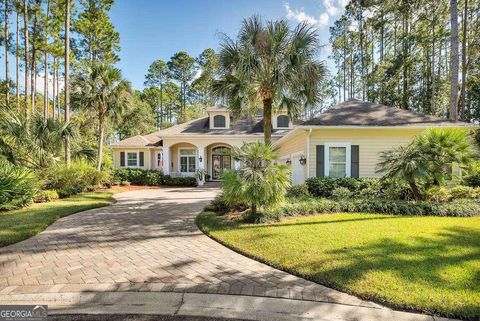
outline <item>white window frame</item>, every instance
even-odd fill
[[[187,171],[188,172],[182,172],[181,169],[181,157],[187,157],[187,169],[188,171],[189,163],[188,157],[195,157],[195,171],[198,169],[197,162],[198,157],[197,153],[197,149],[193,147],[185,147],[183,148],[179,148],[178,151],[178,172],[187,174],[190,173],[194,173],[196,172],[191,172]],[[196,153],[193,155],[186,155],[182,156],[181,153],[182,150],[192,150]]]
[[[325,177],[329,177],[329,149],[332,147],[345,147],[346,149],[346,177],[351,177],[351,143],[339,142],[335,142],[331,143],[326,143],[324,144],[325,148],[324,163],[324,171]]]
[[[125,151],[125,167],[128,168],[139,168],[139,151],[135,150],[128,150],[130,151]],[[128,162],[128,154],[136,154],[136,165],[129,165]]]

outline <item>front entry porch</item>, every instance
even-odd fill
[[[196,177],[199,170],[203,170],[208,180],[220,180],[223,171],[235,168],[239,168],[239,163],[233,160],[231,155],[232,151],[232,146],[224,143],[214,143],[207,145],[197,145],[186,142],[181,142],[168,146],[163,145],[163,170],[165,174],[174,177]]]

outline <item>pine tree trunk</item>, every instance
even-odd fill
[[[48,56],[46,48],[44,50],[44,104],[44,120],[46,121],[49,115],[48,114],[49,109],[48,106],[48,75],[49,77],[48,68]],[[44,26],[46,36],[45,45],[45,47],[48,43],[48,30],[47,21]],[[50,5],[50,1],[51,0],[47,1],[46,18],[45,22],[46,21],[48,20],[49,14]]]
[[[435,91],[436,89],[435,64],[435,15],[432,20],[432,24],[431,28],[432,32],[432,42],[431,63],[431,89],[430,106],[430,110],[432,114],[435,114]]]
[[[65,116],[64,118],[66,123],[70,122],[70,64],[70,30],[70,0],[66,0],[65,5],[65,68],[65,105]],[[70,141],[69,137],[66,137],[65,142],[65,160],[68,167],[71,161]]]
[[[53,56],[52,73],[52,104],[53,112],[52,110],[53,115],[52,119],[56,119],[56,95],[56,58],[57,57]]]
[[[272,119],[272,98],[263,100],[263,115],[264,135],[264,140],[265,144],[270,144],[271,142],[272,127],[271,123]]]
[[[9,62],[9,28],[8,30],[9,24],[8,25],[9,15],[9,5],[8,0],[5,0],[4,5],[5,5],[4,16],[5,21],[4,21],[5,43],[5,73],[6,95],[6,105],[8,109],[10,95]]]
[[[61,110],[60,112],[61,106],[60,92],[59,79],[59,65],[57,65],[56,68],[56,88],[57,90],[56,95],[57,113],[57,119],[60,120],[61,118]]]
[[[460,118],[465,121],[465,102],[466,94],[467,72],[467,50],[468,32],[467,28],[468,22],[468,0],[465,0],[464,6],[463,28],[462,51],[462,79],[460,99]]]
[[[408,38],[408,14],[404,12],[403,21],[403,77],[402,82],[403,80],[402,102],[402,109],[408,109],[408,65],[406,62],[408,58],[408,42],[407,44]]]
[[[381,23],[380,42],[380,62],[378,63],[382,64],[384,59],[384,16],[383,11],[382,9],[381,16]],[[380,86],[380,103],[383,104],[384,102],[384,74],[382,71]]]
[[[16,57],[16,81],[15,79],[16,87],[16,102],[17,112],[20,112],[20,105],[19,76],[20,71],[19,68],[19,58],[20,54],[19,49],[20,49],[19,40],[19,35],[20,31],[19,24],[19,14],[17,10],[16,15],[16,51],[15,49]]]
[[[26,114],[27,122],[29,121],[30,113],[29,103],[30,101],[30,73],[29,69],[30,65],[29,55],[30,57],[29,48],[29,42],[28,19],[28,0],[24,0],[24,28],[25,50],[25,102]]]
[[[97,171],[100,171],[101,169],[103,157],[103,150],[104,130],[104,120],[105,114],[102,109],[99,113],[99,132],[97,146],[98,149],[97,154]]]
[[[450,103],[450,110],[449,115],[450,119],[457,120],[458,86],[458,69],[459,65],[458,52],[458,21],[457,0],[450,0],[450,11],[451,31],[450,42],[451,46],[450,61],[451,86]]]
[[[161,82],[160,87],[160,127],[162,130],[163,126],[163,85]]]

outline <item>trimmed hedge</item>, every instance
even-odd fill
[[[155,170],[151,170],[135,169],[129,168],[127,169],[116,169],[113,174],[115,182],[128,182],[134,185],[161,186],[161,185],[172,186],[197,186],[197,181],[195,177],[170,177],[169,175],[165,175],[160,171]]]
[[[368,213],[377,213],[397,215],[438,216],[469,217],[476,216],[480,216],[480,202],[476,200],[460,199],[447,203],[438,203],[425,201],[415,202],[399,200],[371,199],[343,199],[333,200],[321,198],[307,197],[309,198],[293,198],[287,203],[270,212],[264,212],[264,220],[275,219],[279,219],[284,216],[305,215],[319,213],[349,212]]]

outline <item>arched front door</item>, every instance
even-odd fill
[[[221,178],[222,171],[231,169],[231,148],[223,146],[219,146],[212,149],[212,179],[216,180]]]

